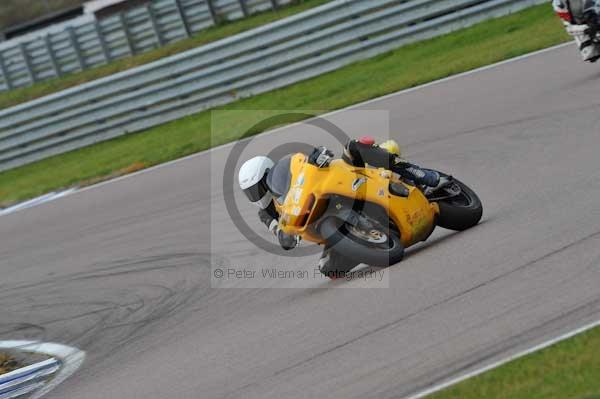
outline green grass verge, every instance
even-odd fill
[[[107,76],[197,47],[224,38],[246,31],[326,3],[332,0],[296,0],[290,5],[284,6],[275,11],[267,11],[259,13],[244,19],[223,23],[194,34],[194,36],[139,55],[118,60],[111,63],[61,77],[39,82],[32,86],[20,88],[0,93],[0,110],[12,106],[25,102],[72,87]]]
[[[9,355],[4,353],[0,353],[0,375],[8,373],[15,370],[15,369],[19,367],[18,363],[13,357]]]
[[[217,109],[236,110],[308,109],[331,110],[421,84],[561,43],[570,40],[549,5],[540,5],[509,16],[487,22],[444,36],[406,46],[374,58],[356,63],[338,70],[294,85],[223,106]],[[231,141],[240,136],[239,126],[249,126],[242,120],[231,120],[230,133],[211,138],[210,123],[210,112],[206,111],[135,134],[126,136],[0,173],[0,203],[5,205],[58,189],[81,183],[85,184],[167,161]]]
[[[471,378],[428,397],[430,399],[572,399],[600,399],[600,327],[587,332],[522,358],[516,360],[478,376]]]

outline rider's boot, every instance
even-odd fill
[[[588,25],[580,25],[570,24],[567,27],[567,32],[573,36],[577,44],[580,51],[581,56],[584,61],[591,62],[596,62],[600,57],[600,49],[598,45],[592,39],[590,33],[590,29]]]
[[[412,181],[419,185],[423,185],[429,187],[435,187],[439,185],[440,181],[440,176],[438,172],[426,169],[423,169],[416,166],[411,166],[405,169],[405,171],[409,176]]]
[[[580,49],[581,55],[584,61],[587,61],[593,63],[600,59],[600,49],[597,44],[590,41],[580,44]]]
[[[440,176],[437,185],[427,187],[425,191],[424,192],[426,196],[429,196],[441,189],[451,184],[453,180],[452,176]]]

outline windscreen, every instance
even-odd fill
[[[288,155],[278,161],[270,171],[267,177],[267,184],[270,190],[279,201],[285,197],[290,188],[292,175],[291,174],[290,167],[292,155]]]

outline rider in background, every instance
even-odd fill
[[[553,6],[554,10],[563,22],[568,33],[574,37],[584,61],[593,62],[597,61],[600,57],[600,47],[592,40],[600,30],[600,0],[553,0]]]
[[[277,192],[276,181],[285,180],[285,175],[289,174],[289,157],[284,157],[276,163],[264,156],[258,156],[245,162],[240,169],[238,179],[241,188],[251,202],[259,207],[258,217],[277,238],[281,247],[286,250],[291,250],[299,245],[300,237],[289,235],[279,229],[279,216],[273,201],[287,193]],[[379,145],[370,137],[363,137],[357,140],[350,140],[344,149],[342,159],[348,163],[358,167],[370,166],[389,170],[418,185],[434,191],[448,184],[451,178],[442,176],[437,172],[422,168],[407,161],[401,157],[399,145],[393,140],[389,140]],[[325,247],[318,268],[344,266],[352,264],[356,267],[356,262],[345,257],[331,248]],[[333,153],[324,147],[317,147],[310,155],[308,161],[313,164],[320,167],[327,167],[334,157]]]

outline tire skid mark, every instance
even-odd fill
[[[122,259],[95,264],[86,271],[51,277],[37,282],[0,287],[0,299],[4,305],[0,313],[0,339],[24,339],[40,341],[60,341],[85,349],[94,363],[108,360],[121,349],[155,330],[162,322],[189,311],[190,305],[193,301],[207,294],[209,290],[209,254],[188,252]]]

